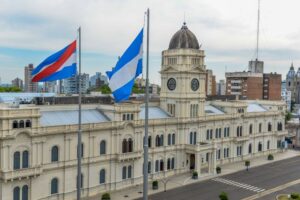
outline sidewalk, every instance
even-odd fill
[[[167,190],[173,189],[179,187],[190,184],[214,178],[214,177],[221,176],[239,171],[245,170],[244,160],[240,162],[238,162],[221,165],[222,170],[222,174],[201,174],[197,180],[193,180],[190,173],[186,173],[169,177],[169,180],[167,184]],[[116,191],[111,192],[111,200],[127,200],[140,198],[142,197],[143,185],[132,187]],[[275,159],[272,161],[268,161],[266,155],[252,159],[250,159],[251,163],[250,167],[254,167],[286,159],[293,157],[300,156],[300,151],[288,150],[286,152],[273,154]],[[152,190],[150,181],[149,184],[149,188],[148,193],[149,195],[160,192],[164,192],[164,184],[159,180],[159,190]],[[88,198],[91,200],[97,200],[101,199],[101,195]]]

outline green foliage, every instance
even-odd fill
[[[300,198],[300,194],[298,193],[291,193],[291,197],[290,195],[291,199],[299,200]]]
[[[0,92],[21,92],[22,90],[20,88],[16,87],[0,87]]]
[[[101,91],[102,94],[111,94],[111,90],[108,85],[104,85],[100,87],[101,88],[97,90]]]
[[[275,157],[271,154],[268,155],[268,160],[273,160],[274,158]]]
[[[221,192],[220,196],[219,194],[219,199],[222,200],[229,200],[227,193],[223,192]]]
[[[221,173],[221,168],[222,167],[218,166],[216,167],[216,171],[218,174]]]
[[[132,93],[136,94],[145,93],[145,90],[144,89],[140,89],[136,83],[135,82],[132,89]]]
[[[290,121],[292,116],[291,112],[287,112],[285,116],[285,122],[289,121],[289,119]]]
[[[102,196],[101,200],[110,200],[110,194],[108,193],[104,193]]]
[[[245,161],[245,166],[250,166],[250,161],[248,160]]]
[[[295,101],[291,101],[291,111],[293,111],[295,107],[296,102]]]
[[[194,171],[192,175],[194,176],[198,176],[198,175],[197,171]]]
[[[153,186],[157,187],[158,185],[158,181],[156,180],[152,182],[152,186]]]

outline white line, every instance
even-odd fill
[[[260,188],[253,186],[247,184],[241,183],[227,179],[219,178],[215,178],[211,180],[218,182],[219,182],[230,185],[242,188],[248,190],[253,191],[258,193],[261,192],[265,191],[265,189]]]

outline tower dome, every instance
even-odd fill
[[[287,75],[287,78],[293,78],[295,76],[295,72],[294,68],[293,63],[292,63],[289,71]]]
[[[185,21],[183,24],[183,25],[180,30],[175,33],[171,39],[171,40],[169,44],[169,50],[172,49],[188,49],[186,48],[193,49],[200,49],[198,41],[195,35],[190,31],[186,25]]]

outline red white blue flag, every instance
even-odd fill
[[[63,49],[50,56],[47,58],[32,71],[32,82],[42,82],[59,80],[63,79],[68,78],[76,74],[76,40],[70,44]]]

